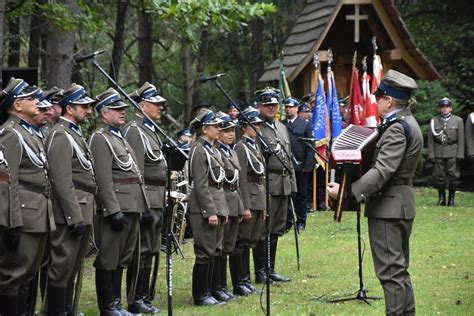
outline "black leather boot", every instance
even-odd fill
[[[237,253],[231,255],[229,259],[229,264],[231,275],[232,282],[233,286],[233,293],[238,296],[247,296],[252,293],[248,289],[243,282],[242,277],[242,253]]]
[[[220,276],[221,278],[221,273],[220,262],[221,264],[220,256],[216,256],[214,259],[214,263],[210,282],[211,288],[211,294],[217,301],[222,302],[226,302],[231,298],[226,295],[224,291],[222,291],[222,286]]]
[[[128,312],[136,314],[149,314],[153,313],[153,309],[147,306],[144,301],[143,296],[144,296],[143,291],[143,285],[144,273],[143,268],[139,270],[138,276],[135,276],[132,268],[127,269],[127,293],[130,293],[131,289],[131,285],[133,284],[133,277],[137,277],[135,290],[134,301],[128,304]]]
[[[66,316],[66,287],[56,287],[49,285],[47,292],[47,299],[46,316]]]
[[[66,304],[65,307],[66,315],[69,316],[74,316],[73,311],[73,307],[74,301],[73,303],[74,297],[75,286],[74,277],[73,280],[70,280],[67,285],[66,291],[65,304]]]
[[[108,271],[104,270],[96,269],[95,277],[97,298],[99,308],[101,316],[120,316],[121,314],[118,310],[115,303],[114,298],[114,292],[113,271]]]
[[[113,285],[114,301],[117,311],[123,316],[129,316],[133,315],[133,314],[129,312],[122,307],[121,300],[121,292],[122,282],[123,270],[122,268],[118,268],[112,272],[113,278]]]
[[[449,188],[449,194],[447,206],[455,206],[455,198],[456,186],[454,184],[450,183]]]
[[[256,247],[253,249],[253,253],[255,272],[255,282],[256,284],[260,284],[265,283],[267,278],[266,267],[267,260],[266,253],[266,244],[265,240],[259,240]],[[273,284],[273,281],[270,277],[270,283]]]
[[[256,289],[256,288],[252,285],[250,277],[250,272],[249,261],[250,251],[248,247],[243,248],[242,257],[242,271],[243,275],[242,279],[244,284],[249,290],[252,293],[260,293],[261,291]]]
[[[446,202],[445,187],[444,185],[440,185],[439,187],[438,185],[438,194],[439,198],[438,201],[436,205],[439,206],[446,206]]]
[[[142,290],[143,288],[142,294],[143,292],[142,297],[145,304],[146,305],[152,310],[150,314],[155,314],[160,312],[159,308],[153,305],[151,298],[150,288],[151,268],[148,267],[143,269],[143,279]]]
[[[229,297],[229,300],[235,300],[236,296],[229,291],[227,287],[227,257],[228,256],[224,255],[220,257],[220,278],[222,291]]]
[[[14,296],[0,295],[0,315],[5,316],[17,316],[18,314],[18,296]]]
[[[270,279],[276,282],[289,282],[291,279],[281,276],[275,272],[275,263],[278,240],[278,236],[272,236],[270,240],[270,264],[271,266]]]
[[[209,306],[219,304],[210,294],[208,290],[209,289],[208,285],[209,277],[208,278],[209,270],[209,264],[201,264],[195,263],[193,268],[192,283],[192,296],[193,294],[194,305],[203,306]]]
[[[17,309],[20,316],[27,315],[29,310],[30,310],[29,301],[29,296],[30,298],[29,291],[31,283],[28,284],[23,284],[19,287],[17,299],[18,301],[18,305]]]

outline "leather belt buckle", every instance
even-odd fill
[[[288,176],[289,174],[287,170],[288,169],[283,169],[281,175],[284,176]]]

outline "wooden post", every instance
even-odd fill
[[[312,195],[313,203],[313,210],[317,210],[317,164],[316,153],[314,154],[314,158],[316,161],[316,165],[314,169],[313,170],[313,197]],[[315,68],[315,85],[314,83],[315,89],[315,100],[318,86],[319,70],[320,60],[320,56],[319,52],[314,54],[313,59],[313,64]]]

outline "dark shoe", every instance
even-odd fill
[[[321,203],[317,205],[317,210],[320,211],[328,211],[329,209],[324,202]]]
[[[266,280],[267,278],[265,270],[264,269],[255,272],[255,283],[257,284],[261,284],[266,283]],[[271,277],[269,283],[272,284],[276,283],[273,281]]]
[[[141,313],[146,314],[152,314],[154,313],[154,309],[145,304],[144,300],[141,297],[140,299],[136,299],[133,303],[128,305],[128,311],[131,313],[137,314]]]
[[[115,303],[114,299],[113,276],[113,271],[108,271],[104,270],[96,269],[95,278],[96,283],[96,287],[97,299],[101,316],[121,316],[121,314],[118,310]]]
[[[236,296],[229,291],[226,287],[223,287],[222,290],[229,298],[229,301],[237,299],[236,298]]]
[[[287,282],[291,281],[291,279],[278,275],[276,272],[272,271],[270,275],[270,279],[276,282]]]
[[[211,290],[211,294],[217,301],[222,302],[226,302],[230,300],[230,298],[222,289],[220,290]]]
[[[237,284],[233,286],[233,293],[238,296],[247,296],[253,293],[243,284]]]
[[[435,205],[440,206],[446,206],[446,201],[445,188],[444,186],[440,186],[439,188],[438,186],[438,194],[439,198],[437,204]]]
[[[298,224],[297,228],[298,226],[298,231],[304,231],[305,229],[305,225],[303,224]]]
[[[146,299],[143,300],[145,304],[146,305],[153,311],[149,314],[155,314],[160,313],[161,310],[158,307],[154,306],[152,302]]]
[[[221,305],[226,303],[220,303],[211,296],[209,295],[205,295],[194,300],[194,305],[200,306],[204,306]]]

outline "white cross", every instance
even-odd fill
[[[355,43],[358,43],[359,41],[360,36],[359,35],[360,31],[360,27],[359,22],[362,20],[368,20],[368,15],[360,15],[360,8],[358,4],[355,4],[355,11],[354,15],[348,15],[346,16],[346,20],[354,20],[355,27],[354,40]]]

